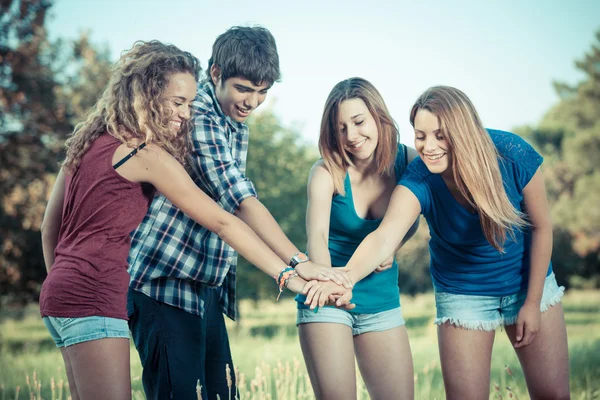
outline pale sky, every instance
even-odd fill
[[[323,106],[329,91],[338,81],[354,76],[360,76],[372,82],[380,91],[400,129],[402,142],[412,145],[413,135],[408,119],[408,112],[415,99],[428,87],[439,84],[454,86],[464,91],[474,102],[486,127],[508,130],[522,124],[535,124],[558,99],[552,87],[553,80],[575,83],[584,77],[575,69],[574,62],[590,50],[596,32],[600,27],[600,0],[468,1],[318,0],[281,1],[123,0],[56,0],[48,24],[50,36],[72,39],[85,30],[90,30],[92,43],[109,46],[114,60],[137,40],[156,39],[173,44],[196,55],[206,68],[214,38],[233,25],[262,25],[272,32],[277,42],[283,79],[270,90],[266,103],[261,108],[272,107],[286,126],[297,128],[306,143],[316,144]]]

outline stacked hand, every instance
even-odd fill
[[[305,305],[309,305],[311,309],[328,305],[334,306],[348,310],[355,308],[355,305],[350,303],[352,296],[352,289],[341,286],[331,281],[327,282],[323,282],[314,280],[307,283],[302,291],[306,296]]]
[[[314,263],[311,261],[310,261],[296,265],[295,269],[299,276],[307,281],[317,281],[326,282],[331,281],[338,285],[342,286],[348,289],[352,288],[353,284],[345,271],[340,268],[334,268]]]

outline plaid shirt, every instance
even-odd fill
[[[143,221],[133,233],[129,256],[130,288],[141,292],[156,300],[182,309],[190,313],[203,316],[204,306],[200,295],[207,285],[220,291],[220,303],[224,313],[235,320],[235,290],[237,253],[214,233],[198,224],[178,209],[162,195],[156,195]],[[229,118],[222,111],[216,99],[213,86],[207,81],[199,84],[196,98],[193,103],[194,119],[194,128],[191,134],[192,147],[188,155],[188,171],[196,184],[225,210],[233,214],[244,199],[256,195],[253,184],[245,176],[249,131],[248,127]]]

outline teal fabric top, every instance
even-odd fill
[[[330,254],[332,267],[342,267],[346,265],[357,248],[367,235],[377,229],[382,219],[363,219],[358,216],[354,206],[352,190],[349,174],[347,173],[344,181],[345,195],[336,194],[332,199],[328,247]],[[372,273],[354,285],[352,303],[356,304],[356,308],[350,312],[357,313],[374,313],[388,310],[399,307],[398,266],[394,260],[392,268],[378,273]],[[407,165],[406,154],[406,147],[399,143],[395,165],[395,178],[399,180]],[[304,309],[309,308],[303,304],[306,296],[297,295],[298,308]]]

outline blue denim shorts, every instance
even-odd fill
[[[84,342],[89,341],[106,338],[129,338],[129,328],[126,320],[99,316],[92,316],[88,317],[77,317],[73,318],[67,317],[43,317],[43,321],[55,342],[57,347],[65,347]]]
[[[405,321],[402,315],[401,306],[393,309],[375,313],[354,313],[341,309],[333,307],[320,307],[317,313],[309,309],[297,309],[297,325],[307,323],[336,323],[346,325],[350,327],[354,336],[369,332],[382,331],[392,329],[404,325]]]
[[[526,298],[527,290],[523,289],[515,294],[501,297],[495,296],[463,295],[436,291],[435,296],[437,313],[435,324],[439,325],[449,322],[453,325],[471,330],[492,331],[501,326],[516,324],[518,314]],[[541,312],[545,312],[552,306],[559,303],[564,293],[564,287],[558,285],[553,272],[546,278],[540,306]]]

